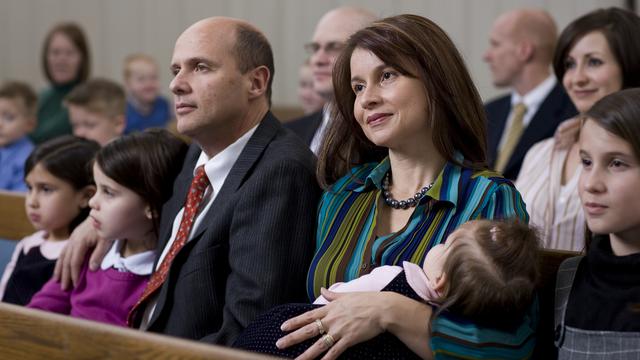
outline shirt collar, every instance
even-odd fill
[[[210,159],[203,151],[200,155],[193,170],[194,176],[196,170],[200,165],[204,165],[205,172],[214,191],[218,191],[222,186],[227,176],[247,143],[256,130],[258,125],[256,125],[233,143],[225,148],[225,149]]]
[[[104,258],[101,264],[101,269],[106,270],[110,268],[114,268],[120,271],[124,271],[143,276],[152,274],[153,269],[153,264],[155,260],[155,251],[151,250],[129,256],[125,258],[120,255],[121,249],[124,244],[121,240],[116,240],[110,250]]]
[[[556,84],[556,80],[555,76],[551,75],[541,83],[533,89],[523,96],[520,95],[513,91],[511,98],[511,102],[512,106],[513,106],[519,103],[524,103],[528,109],[537,109],[551,91]]]
[[[453,157],[455,162],[446,162],[444,167],[434,182],[433,186],[427,193],[427,195],[437,201],[445,201],[450,203],[455,206],[458,201],[458,183],[461,181],[462,167],[456,163],[462,164],[465,161],[463,155],[456,150]],[[369,190],[374,187],[382,191],[382,182],[386,174],[390,168],[390,162],[388,157],[386,157],[376,166],[375,166],[366,178],[363,184],[352,189],[353,191],[360,192]]]

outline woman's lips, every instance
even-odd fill
[[[585,202],[584,205],[585,212],[590,215],[593,216],[601,215],[605,213],[608,207],[604,205],[598,203],[592,202]]]
[[[387,113],[377,113],[371,115],[367,117],[367,124],[371,125],[375,125],[380,123],[387,119],[391,114]]]

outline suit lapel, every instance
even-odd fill
[[[518,143],[505,169],[505,173],[524,157],[528,149],[547,134],[553,134],[558,123],[557,119],[563,116],[562,90],[561,85],[556,84],[552,90],[547,96],[541,104],[536,113],[527,126]]]
[[[195,230],[192,239],[187,242],[179,252],[174,261],[179,257],[182,252],[189,251],[213,222],[215,218],[216,210],[224,207],[243,182],[251,169],[261,156],[267,146],[276,135],[281,126],[279,122],[269,111],[263,119],[249,140],[227,176],[219,192],[204,219]],[[173,222],[178,211],[182,208],[188,187],[181,181],[187,181],[186,184],[190,184],[193,174],[193,168],[200,154],[196,151],[195,158],[188,162],[179,177],[181,191],[177,195],[177,199],[171,202],[171,211],[177,206],[177,210],[171,212],[174,217],[164,220],[170,222],[168,229],[164,231],[165,239],[163,245],[158,247],[160,254],[168,242]],[[153,315],[148,324],[149,329],[157,319],[162,311],[168,295],[172,272],[170,267],[167,279],[160,289]]]
[[[212,205],[206,215],[205,221],[201,222],[198,228],[195,230],[192,241],[196,241],[212,222],[210,219],[215,213],[214,209],[218,209],[222,207],[226,204],[243,182],[249,171],[260,157],[281,126],[278,121],[269,111],[247,143],[230,171]]]
[[[496,104],[496,109],[494,114],[488,114],[489,121],[488,142],[488,159],[492,167],[497,157],[497,151],[499,143],[505,128],[511,107],[511,95],[506,96]]]

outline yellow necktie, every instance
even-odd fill
[[[518,143],[523,131],[523,118],[527,109],[525,103],[519,103],[514,106],[513,117],[510,128],[505,141],[499,152],[498,158],[495,164],[495,170],[499,172],[503,172],[515,148]]]

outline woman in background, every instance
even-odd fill
[[[640,86],[640,36],[640,17],[633,13],[619,8],[597,10],[580,17],[568,25],[560,35],[553,63],[556,76],[561,82],[580,114],[587,112],[593,104],[607,95],[625,88]],[[569,146],[562,148],[553,137],[533,146],[525,157],[516,185],[521,192],[531,218],[531,223],[540,227],[544,248],[580,251],[584,249],[584,217],[578,194],[578,180],[581,169],[577,143],[573,138]]]
[[[79,25],[72,23],[60,23],[50,30],[45,39],[42,52],[42,62],[43,70],[50,86],[39,95],[37,118],[38,123],[36,129],[29,135],[35,143],[40,143],[49,139],[72,132],[67,110],[63,105],[64,97],[78,84],[87,80],[89,76],[91,59],[88,44],[84,32]]]

